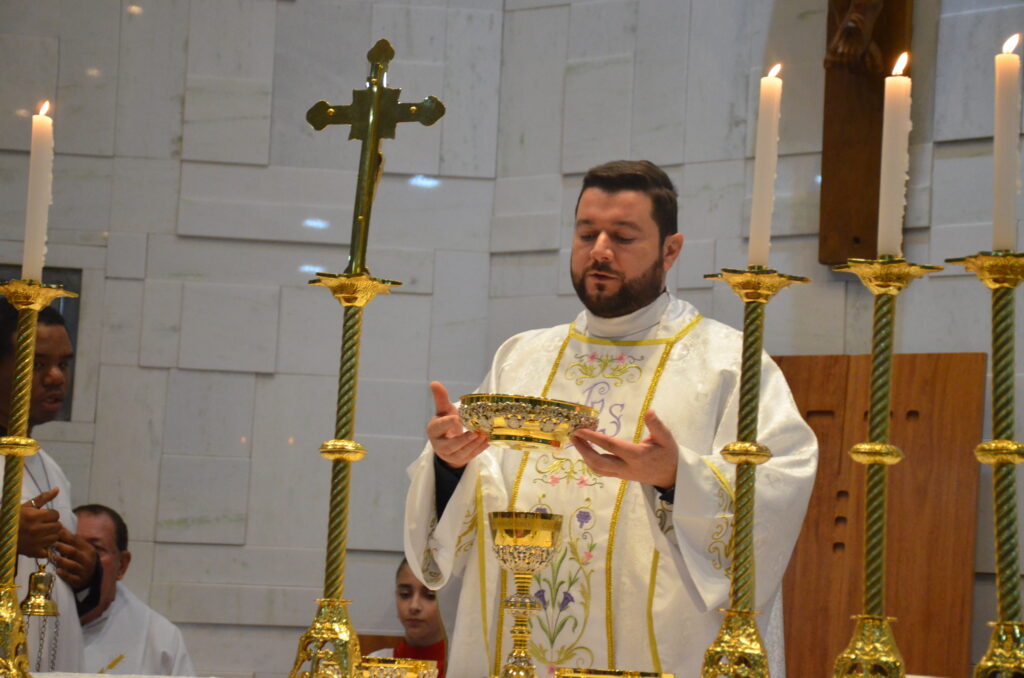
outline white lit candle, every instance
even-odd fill
[[[40,113],[32,116],[32,129],[24,246],[22,265],[22,279],[41,281],[44,258],[49,206],[52,202],[52,172],[54,149],[52,119],[46,115],[50,104],[46,101],[40,109]]]
[[[774,185],[776,174],[782,81],[778,76],[782,64],[776,64],[767,75],[761,79],[753,183],[752,206],[749,237],[748,266],[767,266],[770,243],[770,233],[774,199]]]
[[[1019,152],[1019,135],[1021,108],[1020,75],[1020,57],[1013,52],[1017,46],[1021,34],[1014,34],[1003,44],[1003,53],[995,56],[995,91],[993,157],[993,250],[1014,250],[1016,246],[1016,202],[1020,161]]]
[[[902,228],[906,197],[906,184],[909,166],[909,135],[911,128],[911,78],[902,75],[908,60],[908,55],[905,51],[899,58],[890,77],[885,80],[884,110],[880,174],[877,253],[879,258],[887,255],[898,257],[902,255]]]

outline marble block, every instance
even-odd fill
[[[385,172],[395,173],[437,175],[440,170],[441,141],[446,125],[446,117],[430,126],[425,126],[417,122],[406,122],[398,125],[395,138],[384,140],[381,146],[385,159]],[[400,102],[416,103],[431,95],[443,100],[445,66],[442,62],[414,61],[399,52],[395,60],[391,62],[388,72],[388,85],[401,90]]]
[[[323,577],[323,549],[278,548],[209,544],[161,543],[156,545],[152,576],[153,580],[166,582],[185,581],[216,584],[316,586]]]
[[[721,162],[691,163],[682,167],[682,179],[676,183],[679,196],[679,230],[688,238],[705,239],[738,236],[742,230],[746,230],[744,202],[745,188],[745,164],[741,159]]]
[[[144,279],[146,262],[147,238],[146,234],[134,233],[110,233],[107,243],[107,277],[114,278]]]
[[[113,160],[109,158],[100,158],[84,156],[57,155],[54,162],[53,203],[49,211],[49,227],[53,229],[84,230],[104,232],[109,230],[113,177]]]
[[[275,39],[276,3],[272,0],[190,0],[189,16],[188,69],[189,79],[194,75],[212,75],[229,78],[257,78],[269,81],[272,75]]]
[[[97,392],[100,368],[103,333],[105,286],[104,272],[99,269],[88,268],[82,270],[82,291],[79,301],[79,322],[77,336],[74,341],[76,356],[74,370],[72,421],[77,422],[89,422],[89,427],[95,420]],[[86,440],[93,440],[91,433]]]
[[[426,380],[428,352],[429,354],[432,299],[421,295],[391,295],[381,297],[364,309],[360,358],[360,379],[375,379]]]
[[[567,57],[568,61],[583,60],[591,60],[634,53],[637,41],[638,4],[637,0],[597,0],[590,2],[578,2],[570,5],[569,39]]]
[[[45,441],[40,440],[43,449],[55,460],[70,482],[71,488],[71,503],[73,507],[89,502],[90,471],[93,451],[93,444],[89,442],[67,442]]]
[[[156,158],[181,157],[182,113],[185,89],[189,19],[189,0],[136,0],[125,8],[121,22],[117,99],[115,153],[121,156]]]
[[[207,624],[179,624],[197,673],[206,676],[222,676],[226,678],[267,678],[288,674],[292,667],[298,638],[312,620],[316,608],[313,598],[309,602],[309,618],[301,628],[270,626]]]
[[[160,464],[165,398],[167,387],[167,371],[127,366],[104,365],[100,374],[94,449],[90,477],[89,500],[113,506],[129,507],[133,530],[133,538],[150,542],[154,537],[160,477]]]
[[[113,183],[110,209],[109,230],[113,232],[148,233],[174,233],[177,219],[180,186],[181,164],[180,160],[116,157],[113,164]]]
[[[974,274],[967,272],[964,266],[944,263],[947,258],[967,256],[990,248],[992,228],[990,223],[978,223],[974,224],[962,224],[943,226],[933,226],[930,230],[930,248],[928,261],[924,263],[943,265],[944,270],[930,274],[929,277],[952,276],[968,276],[975,279]]]
[[[821,65],[824,55],[813,61],[786,61],[781,74],[784,84],[779,124],[778,151],[780,155],[820,153],[822,144],[825,76]],[[776,62],[766,62],[763,66],[757,63],[748,73],[746,144],[746,156],[753,158],[756,145],[757,121],[759,114],[760,80]]]
[[[562,176],[555,174],[518,177],[501,177],[495,182],[494,201],[494,215],[519,214],[556,213],[560,211],[562,200]]]
[[[931,192],[933,157],[933,145],[929,143],[910,145],[910,162],[908,175],[905,220],[907,228],[931,226],[931,207],[932,197]]]
[[[182,157],[188,160],[267,165],[270,158],[271,83],[269,78],[236,78],[189,74],[186,84],[184,116]]]
[[[676,287],[690,289],[710,287],[713,282],[704,278],[704,274],[716,272],[712,268],[715,252],[714,240],[702,240],[686,239],[679,257],[673,269],[676,273]]]
[[[421,454],[424,443],[424,436],[408,437],[363,434],[359,441],[368,449],[367,457],[352,467],[350,531],[349,548],[367,551],[377,551],[388,550],[398,552],[403,550],[405,498],[410,480],[404,470]]]
[[[57,86],[57,96],[61,109],[68,112],[55,127],[55,146],[62,152],[88,155],[111,156],[114,150],[116,102],[119,60],[120,0],[100,0],[96,2],[82,3],[65,0],[60,4],[60,57]]]
[[[278,345],[276,374],[308,374],[330,376],[338,374],[343,317],[343,308],[325,288],[309,286],[301,287],[283,286],[281,290],[281,306],[278,328]],[[376,308],[376,300],[370,308]],[[386,298],[381,301],[391,301]]]
[[[244,586],[219,584],[214,585],[185,582],[154,582],[150,594],[150,603],[153,608],[175,623],[209,623],[219,625],[274,626],[307,626],[312,620],[315,609],[315,599],[323,587]],[[294,660],[294,647],[291,654]]]
[[[163,450],[165,454],[248,458],[251,447],[253,406],[255,390],[255,375],[222,372],[181,370],[170,371],[165,418],[167,429],[164,437]]]
[[[357,441],[364,435],[380,435],[384,434],[409,438],[422,439],[424,429],[430,413],[424,409],[431,397],[426,380],[421,378],[410,380],[382,379],[360,379],[355,429]],[[423,417],[417,416],[416,412],[423,412]]]
[[[437,274],[430,318],[431,323],[427,372],[428,379],[475,381],[485,372],[489,356],[485,354],[486,330],[489,306],[488,286],[480,283],[489,280],[492,263],[491,257],[483,253],[438,250],[435,254],[435,267]]]
[[[142,321],[139,356],[139,364],[149,367],[175,367],[178,361],[183,289],[183,283],[177,281],[150,279],[145,281],[143,300]]]
[[[630,158],[647,158],[658,165],[682,163],[684,138],[683,116],[685,104],[689,31],[690,0],[646,0],[637,4],[635,64],[632,98],[634,102],[631,115]]]
[[[568,269],[567,260],[561,251],[545,252],[497,253],[491,256],[490,298],[524,296],[540,296],[557,293],[572,294],[572,287],[567,274],[565,278],[569,286],[567,290],[560,287],[559,282],[563,272]]]
[[[963,142],[935,144],[933,154],[932,187],[933,195],[931,213],[933,225],[943,225],[984,222],[991,222],[992,196],[992,174],[991,141],[969,141]]]
[[[939,17],[938,38],[939,48],[935,79],[936,85],[934,105],[934,140],[943,141],[992,136],[993,130],[994,55],[1000,52],[1003,43],[1024,20],[1024,4],[945,15]]]
[[[129,530],[129,547],[132,554],[131,566],[122,581],[125,586],[144,601],[149,600],[149,595],[154,558],[154,542],[136,539],[131,520],[129,516],[126,520]]]
[[[425,6],[421,3],[417,4],[399,4],[374,3],[372,13],[371,36],[386,36],[394,48],[397,60],[442,63],[445,57],[446,23],[448,12],[442,7]],[[395,80],[389,85],[395,87],[399,81]]]
[[[772,355],[822,355],[843,353],[844,339],[841,331],[844,319],[844,306],[847,287],[845,283],[824,281],[809,285],[793,286],[779,293],[772,302],[766,315],[764,348]],[[736,306],[740,305],[739,299],[735,298]]]
[[[498,177],[560,173],[562,166],[561,145],[565,74],[563,67],[552,68],[553,64],[563,64],[567,54],[570,11],[568,5],[507,12],[503,24],[502,63],[499,109],[502,115],[498,132]]]
[[[139,361],[139,353],[144,283],[138,280],[120,280],[112,279],[107,281],[104,287],[103,308],[103,323],[101,363],[105,365],[137,365]]]
[[[371,223],[371,241],[375,247],[391,247],[429,250],[440,249],[487,252],[489,248],[490,224],[494,200],[495,184],[494,180],[420,176],[385,176],[379,185]]]
[[[779,158],[775,188],[775,198],[772,228],[772,236],[818,234],[820,226],[820,187],[821,183],[820,154],[813,154],[785,156]],[[752,193],[745,196],[744,205],[743,232],[748,235],[752,199],[754,160],[746,162],[747,185]]]
[[[183,456],[163,454],[160,476],[159,505],[156,528],[156,541],[161,542],[244,544],[245,538],[250,463],[248,459],[195,456]]]
[[[0,183],[0,237],[14,241],[23,241],[25,221],[25,206],[27,190],[29,157],[27,153],[0,151],[0,172],[4,178]],[[20,250],[17,258],[11,261],[20,261]],[[28,127],[25,134],[29,134]]]
[[[36,113],[44,100],[50,100],[55,121],[59,119],[55,100],[58,70],[58,40],[54,37],[42,37],[0,33],[0,59],[5,66],[0,83],[0,134],[0,149],[23,151],[29,151],[31,139],[31,116]],[[62,148],[55,146],[55,152],[62,152]]]
[[[0,26],[4,26],[4,32],[12,34],[33,35],[51,35],[57,33],[60,21],[60,15],[62,0],[12,0],[0,4]]]
[[[985,287],[973,277],[939,277],[916,282],[901,293],[897,307],[897,326],[902,330],[896,333],[894,350],[903,353],[938,352],[987,352],[990,344],[990,333],[986,330],[990,325],[990,295]]]
[[[179,366],[184,368],[251,372],[273,372],[275,368],[279,291],[279,287],[190,282],[185,283],[182,302]]]
[[[496,163],[501,55],[502,13],[498,11],[467,9],[449,9],[447,20],[444,65],[443,101],[446,107],[440,150],[440,173],[446,176],[495,177]]]
[[[631,54],[568,61],[565,71],[564,110],[562,137],[562,172],[582,172],[611,158],[623,158],[629,154],[629,136],[632,101],[634,62]]]

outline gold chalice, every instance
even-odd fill
[[[359,668],[358,675],[362,678],[437,678],[438,674],[437,662],[430,660],[424,660],[401,658],[375,657],[367,656],[362,658],[362,662]]]
[[[674,674],[669,673],[645,672],[622,670],[595,669],[589,668],[567,668],[564,667],[555,669],[555,678],[609,678],[613,677],[624,678],[674,678]]]
[[[593,408],[570,402],[544,398],[514,395],[477,393],[465,395],[460,398],[460,418],[465,428],[488,435],[493,445],[519,450],[548,450],[562,447],[574,431],[580,428],[596,428],[598,421],[598,412]]]
[[[490,512],[489,517],[494,551],[503,568],[513,573],[516,585],[516,592],[503,602],[504,609],[510,612],[515,622],[510,632],[513,638],[513,647],[500,674],[500,678],[536,678],[535,668],[528,652],[528,642],[530,635],[529,616],[541,610],[541,605],[529,595],[530,581],[534,573],[549,562],[559,544],[562,516],[544,513],[511,511],[513,512]]]

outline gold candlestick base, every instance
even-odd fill
[[[401,286],[402,282],[371,277],[367,268],[364,273],[356,275],[344,273],[340,274],[324,273],[317,273],[318,279],[310,281],[309,285],[326,287],[343,306],[365,307],[377,294],[389,294],[392,287]]]
[[[705,274],[703,278],[713,280],[721,280],[729,284],[733,291],[745,302],[767,303],[781,290],[795,283],[806,283],[811,282],[809,278],[778,273],[776,270],[755,266],[747,269],[737,269],[723,268],[720,273]]]
[[[849,646],[836,660],[834,674],[835,678],[861,678],[867,676],[883,678],[904,678],[905,670],[902,656],[897,646],[889,623],[891,618],[866,615],[859,615],[854,617],[857,623]]]
[[[988,649],[985,654],[975,667],[974,678],[1005,678],[1024,674],[1024,623],[1018,622],[992,622],[993,630]]]
[[[849,259],[847,264],[836,265],[832,269],[838,272],[851,272],[858,276],[866,287],[875,295],[883,294],[890,295],[897,295],[915,279],[919,278],[928,273],[942,270],[943,266],[922,265],[911,263],[902,258],[896,257],[875,259]]]
[[[356,676],[361,660],[361,656],[358,637],[350,622],[347,606],[349,601],[333,599],[318,599],[318,608],[316,616],[310,628],[301,636],[295,663],[290,673],[290,678],[351,678]],[[308,670],[302,669],[308,662]]]
[[[0,586],[0,655],[0,675],[4,678],[30,678],[29,667],[26,651],[26,628],[20,609],[15,585]]]
[[[769,671],[765,649],[754,618],[756,611],[730,609],[724,611],[726,615],[715,641],[706,651],[701,678],[769,678]]]
[[[997,251],[993,252],[980,252],[974,255],[947,259],[946,262],[964,266],[967,271],[973,273],[990,289],[1014,289],[1024,278],[1024,253],[1008,251]]]

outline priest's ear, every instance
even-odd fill
[[[680,233],[676,233],[666,237],[662,243],[662,253],[664,264],[664,272],[669,271],[680,254],[684,240],[684,236]]]
[[[121,581],[127,571],[131,561],[132,555],[130,551],[122,551],[120,554],[116,569],[116,580]]]

